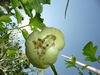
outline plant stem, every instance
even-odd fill
[[[100,70],[90,66],[85,67],[89,70],[94,72],[98,74],[99,75],[100,75]],[[78,61],[76,61],[76,65],[77,64],[81,66],[86,66],[86,64],[84,64]],[[64,55],[60,55],[66,58],[71,60],[71,57],[66,56]]]
[[[80,75],[84,75],[83,74],[80,69],[76,66],[74,66],[79,72]]]
[[[97,61],[100,65],[100,62],[97,58]]]
[[[30,25],[24,25],[26,26],[17,27],[15,28],[5,29],[1,32],[12,30],[19,29],[29,26]]]
[[[58,74],[54,65],[53,64],[49,66],[51,67],[51,68],[54,73],[54,75],[58,75]]]

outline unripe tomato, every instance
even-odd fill
[[[34,64],[32,65],[38,68],[44,69],[50,66],[50,65],[55,63],[57,59],[59,53],[63,48],[65,44],[64,37],[63,33],[58,29],[56,28],[50,27],[46,27],[41,31],[35,31],[30,34],[26,40],[26,44],[25,42],[26,48],[26,55],[28,58],[31,64]]]

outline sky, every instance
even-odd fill
[[[55,64],[54,64],[59,75],[79,75],[77,70],[74,68],[72,68],[66,69],[65,60],[68,60],[60,55],[63,54],[69,56],[74,55],[77,59],[79,61],[85,64],[89,64],[94,67],[100,69],[100,64],[87,61],[84,61],[85,56],[82,55],[82,50],[85,45],[90,41],[92,41],[94,46],[96,45],[98,46],[98,50],[97,51],[96,56],[100,55],[100,23],[100,0],[69,0],[69,4],[65,20],[64,17],[64,13],[66,5],[67,0],[51,0],[51,4],[49,5],[44,5],[43,9],[42,18],[44,18],[44,23],[49,27],[53,27],[57,28],[63,32],[65,38],[65,42],[66,42],[65,46],[61,52],[60,52],[57,60]],[[53,73],[49,66],[46,70],[46,75],[53,75]],[[84,75],[88,75],[88,71],[86,69],[84,72]],[[92,75],[96,75],[95,73]]]

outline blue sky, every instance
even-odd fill
[[[86,64],[90,64],[90,65],[100,69],[100,64],[96,63],[93,63],[84,61],[85,56],[82,55],[82,50],[85,45],[90,41],[92,41],[94,45],[96,45],[98,46],[98,50],[96,56],[100,55],[100,31],[99,33],[100,27],[100,1],[98,0],[71,0],[69,1],[69,5],[68,7],[66,19],[64,19],[64,12],[67,0],[51,0],[51,5],[44,5],[43,9],[42,18],[44,18],[44,24],[45,22],[46,26],[55,27],[61,30],[63,33],[65,37],[65,40],[66,44],[64,48],[60,53],[58,57],[58,59],[56,63],[55,64],[57,70],[59,74],[60,75],[78,75],[78,71],[74,68],[72,68],[66,69],[64,60],[66,60],[66,58],[62,57],[61,54],[63,54],[69,56],[73,55],[76,56],[77,60],[81,62]],[[46,75],[54,75],[49,67],[46,71]],[[88,71],[85,70],[84,73],[84,75],[88,75]],[[95,75],[97,74],[92,74]]]

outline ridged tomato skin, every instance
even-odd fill
[[[42,31],[38,31],[38,30],[31,33],[26,40],[25,44],[26,48],[26,55],[28,58],[31,64],[34,64],[32,65],[38,68],[44,69],[49,67],[50,65],[55,63],[57,59],[59,52],[63,49],[65,45],[64,36],[62,32],[58,29],[53,27],[44,27]]]

